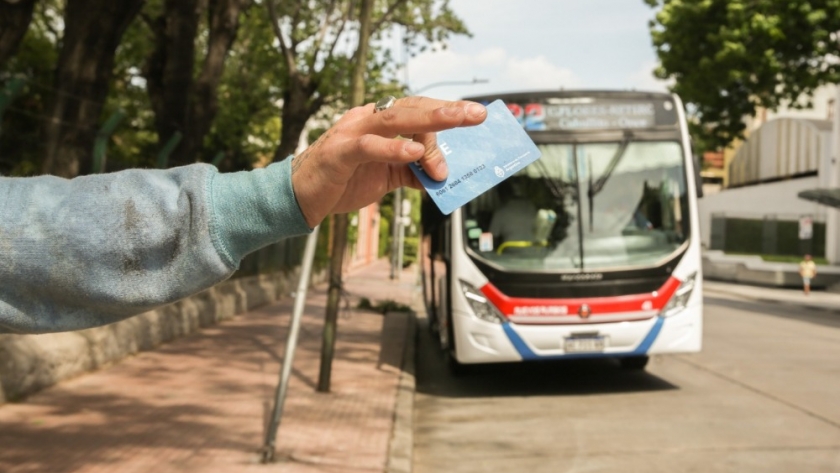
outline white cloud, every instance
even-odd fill
[[[501,47],[491,47],[474,54],[467,55],[451,50],[423,53],[411,59],[409,63],[409,80],[411,88],[438,97],[452,99],[471,94],[541,89],[575,88],[581,86],[581,81],[573,71],[554,64],[544,55],[525,57],[513,56]],[[475,78],[488,80],[488,84],[472,85],[468,84]],[[460,82],[456,85],[443,85],[448,82]]]
[[[509,58],[504,67],[504,77],[519,87],[526,89],[543,89],[574,88],[580,86],[580,81],[571,70],[559,67],[551,63],[543,56],[538,56],[531,58]]]
[[[503,48],[497,47],[485,49],[475,57],[475,63],[484,66],[496,66],[504,63],[507,54]]]
[[[666,92],[668,88],[673,82],[672,80],[664,81],[657,78],[652,74],[657,65],[658,64],[654,61],[644,63],[636,72],[629,75],[627,79],[629,86],[637,90],[660,92]]]

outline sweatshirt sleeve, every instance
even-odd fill
[[[222,174],[210,165],[199,164],[166,170],[129,170],[108,174],[79,177],[70,180],[49,176],[29,178],[0,178],[0,332],[37,333],[76,330],[111,323],[197,293],[229,277],[246,254],[287,237],[310,232],[293,193],[289,159],[255,171]]]

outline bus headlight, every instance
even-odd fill
[[[467,282],[460,280],[460,286],[464,295],[474,314],[479,318],[486,321],[500,324],[505,322],[505,318],[498,308],[493,305],[479,290]]]
[[[659,314],[664,317],[668,317],[676,314],[682,311],[686,306],[695,286],[697,272],[693,273],[684,280],[677,289],[671,298]]]

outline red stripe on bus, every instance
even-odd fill
[[[506,316],[517,315],[524,315],[536,317],[566,315],[577,317],[581,307],[585,304],[589,306],[592,315],[662,310],[682,282],[671,276],[659,290],[649,293],[604,297],[557,299],[549,298],[530,298],[510,297],[504,294],[489,282],[480,291]],[[545,308],[542,310],[532,310],[535,308]]]

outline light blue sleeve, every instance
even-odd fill
[[[197,164],[168,170],[128,170],[109,174],[80,177],[70,180],[49,176],[0,179],[0,332],[35,333],[75,330],[111,323],[194,294],[229,277],[246,254],[286,237],[310,232],[292,190],[289,159],[260,170],[222,174],[210,165]]]

